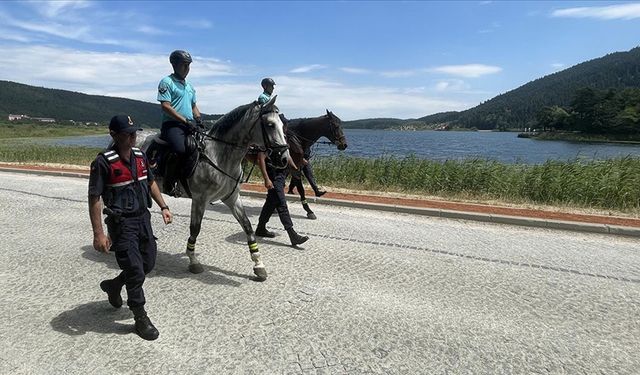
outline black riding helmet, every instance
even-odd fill
[[[191,63],[192,59],[191,55],[187,52],[183,50],[176,50],[171,53],[170,58],[170,64],[175,65],[183,63]]]
[[[261,86],[264,88],[266,88],[268,84],[275,86],[275,81],[271,78],[263,78],[261,82]]]

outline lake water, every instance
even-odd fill
[[[394,131],[354,129],[345,129],[349,147],[342,154],[350,156],[373,158],[380,156],[404,157],[412,154],[420,158],[436,160],[445,160],[475,158],[489,159],[509,163],[539,164],[549,160],[598,159],[607,159],[632,155],[640,158],[640,145],[629,145],[598,143],[584,143],[557,141],[540,141],[524,138],[517,138],[517,132],[478,132]],[[105,147],[111,138],[106,136],[89,136],[42,140],[47,144]],[[313,149],[313,154],[317,156],[336,155],[340,152],[332,145],[317,144]]]

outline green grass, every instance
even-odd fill
[[[11,162],[26,162],[24,163],[36,162],[55,163],[81,165],[89,166],[91,162],[101,150],[100,148],[95,148],[71,146],[56,146],[42,145],[23,143],[16,143],[0,142],[0,161]]]
[[[577,160],[565,162],[550,161],[540,165],[506,164],[494,161],[475,159],[439,162],[409,157],[402,159],[387,157],[368,159],[338,156],[314,159],[313,164],[316,179],[325,185],[354,189],[380,191],[398,192],[456,198],[502,201],[516,203],[530,203],[616,210],[630,212],[640,210],[640,158],[628,157],[603,161],[585,161]]]
[[[16,123],[8,123],[4,122],[0,124],[0,139],[24,138],[41,137],[60,137],[71,136],[94,135],[107,135],[108,131],[106,126],[90,126],[70,125],[48,124]]]
[[[501,201],[507,203],[531,203],[557,206],[591,208],[636,213],[640,211],[640,158],[629,157],[599,161],[572,160],[567,162],[549,161],[540,165],[508,164],[481,159],[453,160],[443,162],[420,159],[413,156],[402,158],[382,157],[373,159],[340,156],[334,157],[318,157],[313,160],[314,175],[321,185],[340,188],[386,192],[393,192],[442,197],[446,199],[463,199]],[[0,161],[11,162],[39,162],[69,164],[89,166],[100,148],[37,145],[26,141],[12,140],[0,142]],[[251,181],[261,182],[261,174],[257,165],[252,172]],[[251,169],[249,164],[244,171]]]

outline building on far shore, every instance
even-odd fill
[[[29,115],[19,114],[9,114],[8,116],[8,120],[11,121],[24,120],[28,119],[37,121],[42,122],[50,123],[54,123],[56,122],[54,118],[33,117],[27,116]]]
[[[8,120],[11,121],[13,121],[27,119],[30,117],[26,115],[22,115],[10,114],[8,116]]]

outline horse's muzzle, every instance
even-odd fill
[[[348,145],[346,144],[348,143],[341,143],[337,145],[337,149],[341,151],[346,149]]]

